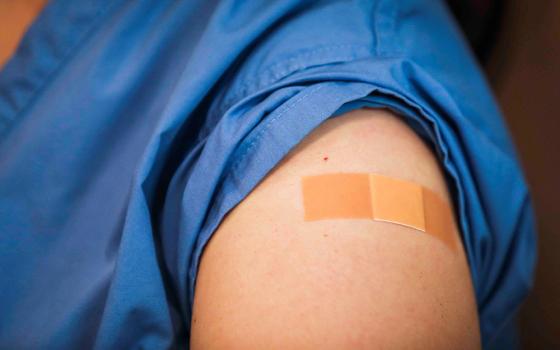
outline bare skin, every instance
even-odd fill
[[[367,220],[330,220],[304,223],[300,189],[300,176],[325,172],[373,172],[415,181],[448,198],[441,171],[433,155],[412,131],[390,112],[363,108],[325,122],[293,150],[264,180],[260,185],[227,216],[210,241],[203,254],[197,281],[191,333],[191,349],[369,349],[376,348],[399,349],[480,349],[480,339],[476,305],[464,250],[457,255],[435,238],[403,226]],[[0,0],[0,68],[9,59],[26,30],[46,3],[46,0]],[[457,227],[452,233],[460,243]]]
[[[480,349],[480,340],[477,310],[469,269],[456,224],[452,233],[461,248],[458,253],[451,250],[438,239],[410,228],[389,223],[366,220],[344,219],[307,222],[303,220],[300,180],[303,175],[336,172],[372,172],[413,181],[427,187],[449,200],[449,194],[440,168],[433,154],[412,130],[391,112],[366,108],[349,112],[342,116],[326,121],[294,149],[257,187],[253,192],[228,214],[204,250],[197,279],[190,342],[193,349]]]

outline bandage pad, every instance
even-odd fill
[[[368,219],[389,222],[406,226],[430,234],[439,239],[453,250],[457,249],[456,242],[453,238],[453,213],[450,205],[434,192],[416,183],[371,173],[333,173],[302,177],[302,185],[304,216],[304,221],[311,221],[329,219]]]

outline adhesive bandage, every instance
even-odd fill
[[[371,173],[333,173],[302,177],[302,185],[304,216],[304,221],[311,221],[329,219],[369,219],[394,223],[410,227],[434,236],[442,241],[453,250],[457,249],[456,241],[453,236],[453,213],[450,205],[434,192],[416,183]]]

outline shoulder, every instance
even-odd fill
[[[468,265],[463,250],[454,253],[440,241],[411,228],[386,222],[356,219],[304,221],[301,193],[301,178],[306,175],[338,172],[376,173],[412,181],[430,189],[448,201],[449,197],[443,176],[434,155],[418,136],[397,116],[387,111],[367,108],[352,111],[324,122],[293,149],[245,199],[228,214],[207,245],[202,256],[196,284],[191,332],[192,349],[205,348],[361,348],[382,347],[479,348],[478,318]],[[450,233],[460,246],[459,231],[454,223]]]

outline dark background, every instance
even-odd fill
[[[469,1],[449,0],[449,4],[464,28],[486,72],[508,124],[522,162],[534,201],[537,219],[539,244],[539,258],[536,274],[535,287],[523,306],[518,320],[520,339],[523,349],[560,349],[560,236],[558,232],[560,225],[560,121],[556,103],[560,101],[560,0],[511,0],[507,1],[473,0]]]
[[[557,103],[560,102],[560,0],[510,0],[506,6],[501,30],[487,65],[487,71],[517,146],[531,190],[535,204],[539,236],[539,260],[537,268],[535,288],[523,307],[519,320],[523,349],[560,349],[560,237],[557,232],[560,224],[560,121]]]

